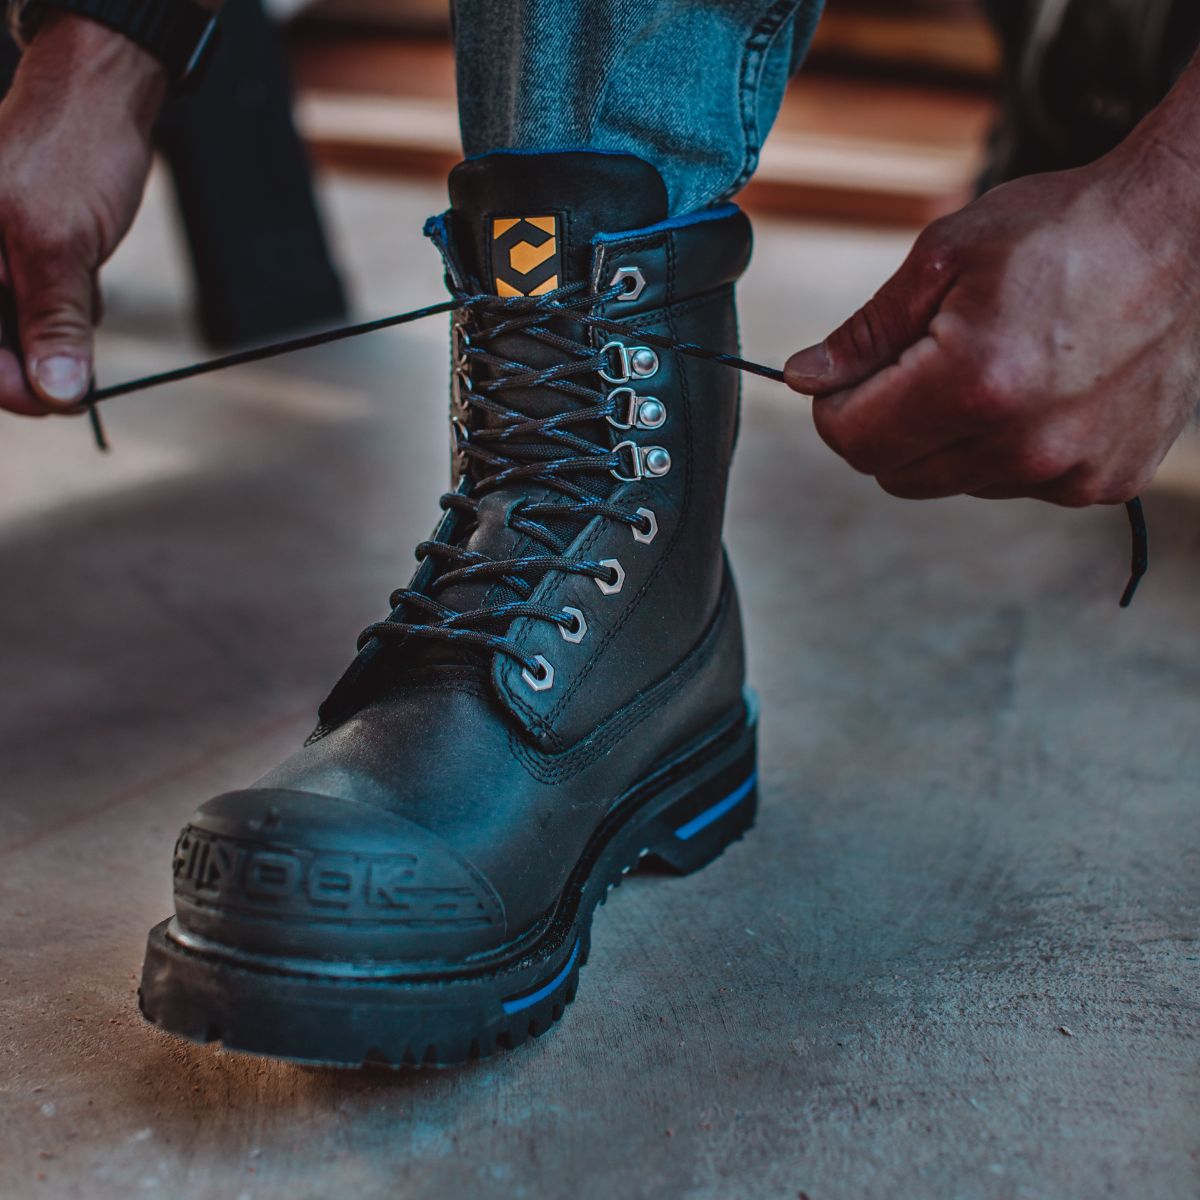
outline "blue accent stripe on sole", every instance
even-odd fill
[[[758,780],[756,771],[732,793],[674,831],[675,838],[686,841],[726,814],[749,795]]]
[[[580,944],[578,938],[565,965],[555,977],[535,992],[514,999],[502,1001],[502,1006],[505,1012],[509,1014],[518,1012],[546,998],[562,985],[570,973],[579,954]]]

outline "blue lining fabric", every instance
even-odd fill
[[[726,797],[674,831],[675,837],[681,840],[687,840],[726,814],[749,795],[757,781],[757,772],[753,772],[746,781]]]
[[[558,988],[565,981],[573,967],[578,956],[580,948],[578,938],[566,963],[559,973],[550,981],[535,992],[514,999],[502,1001],[502,1005],[505,1012],[509,1014],[518,1012],[546,998]]]
[[[711,208],[674,216],[652,225],[637,229],[610,233],[602,232],[595,235],[592,240],[592,244],[608,242],[623,241],[636,237],[651,235],[714,220],[725,219],[734,215],[740,211],[739,207],[730,201]]]
[[[422,232],[426,238],[435,239],[440,238],[444,241],[448,241],[448,211],[428,217],[425,221]]]

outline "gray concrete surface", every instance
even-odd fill
[[[1197,911],[1200,898],[1200,500],[1169,492],[1150,496],[1154,570],[1132,611],[1117,611],[1128,545],[1120,513],[963,501],[912,506],[891,500],[833,460],[814,437],[803,404],[769,383],[750,381],[728,530],[750,625],[753,676],[763,699],[763,808],[758,832],[692,880],[633,879],[601,913],[579,999],[550,1037],[476,1068],[445,1074],[330,1073],[256,1061],[178,1043],[141,1025],[133,1000],[145,929],[168,911],[171,840],[196,801],[259,773],[308,729],[316,703],[431,526],[444,477],[444,326],[438,321],[112,405],[112,458],[94,457],[80,423],[2,423],[0,446],[0,1197],[191,1200],[484,1197],[881,1198],[1185,1198],[1200,1194]],[[772,360],[841,317],[903,254],[905,237],[766,225],[743,299],[748,352]],[[332,216],[366,313],[408,307],[438,294],[437,264],[416,231],[440,198],[431,189],[340,182],[331,191]],[[110,273],[103,369],[108,379],[187,357],[183,286],[158,190]]]

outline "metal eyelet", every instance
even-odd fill
[[[533,691],[538,692],[546,691],[553,686],[555,673],[553,665],[542,655],[536,655],[532,660],[540,669],[537,675],[533,674],[527,666],[522,672],[522,679]]]
[[[638,299],[646,286],[646,281],[640,269],[636,265],[618,267],[610,281],[610,286],[614,286],[620,283],[625,286],[626,290],[614,298],[614,302],[630,302]]]
[[[583,640],[588,628],[586,620],[582,611],[575,607],[565,606],[561,612],[573,618],[573,627],[562,625],[558,626],[561,637],[568,643],[577,644]]]
[[[661,427],[667,419],[667,407],[655,396],[640,396],[630,386],[615,388],[607,396],[617,406],[624,406],[624,421],[610,414],[606,419],[614,428],[625,431],[635,428],[650,430]]]
[[[614,447],[614,453],[626,452],[630,455],[631,474],[623,474],[618,467],[610,468],[610,473],[617,481],[632,483],[648,477],[653,478],[663,477],[670,471],[672,463],[670,454],[665,448],[660,446],[642,447],[632,441],[626,440]]]
[[[636,515],[642,517],[647,528],[641,530],[636,526],[631,526],[631,530],[634,540],[643,544],[649,544],[653,542],[658,533],[658,525],[656,517],[653,511],[645,507],[639,507],[636,511]]]
[[[595,581],[600,591],[606,595],[613,595],[621,592],[625,579],[625,571],[618,559],[610,559],[600,560],[600,565],[608,568],[616,574],[616,579],[611,582],[596,578]]]
[[[600,347],[599,353],[606,364],[597,369],[597,373],[604,381],[614,384],[625,384],[634,379],[643,379],[654,375],[659,368],[660,362],[657,353],[648,346],[638,346],[630,347],[613,339]],[[615,374],[607,369],[613,358],[620,374]]]

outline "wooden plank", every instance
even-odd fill
[[[827,11],[818,27],[810,53],[815,58],[835,58],[862,66],[880,66],[924,69],[994,80],[1000,65],[999,47],[991,30],[980,13],[914,15],[906,12],[844,12],[832,7]]]

